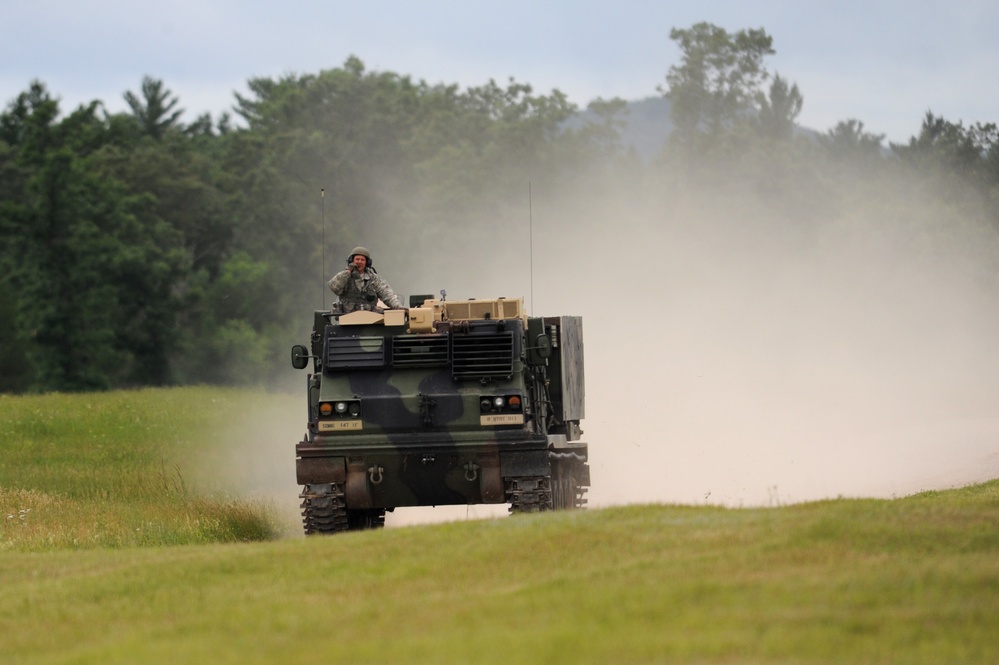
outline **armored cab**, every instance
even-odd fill
[[[512,513],[581,508],[589,485],[588,446],[580,441],[584,402],[582,318],[574,316],[527,317],[522,299],[448,301],[417,296],[408,309],[342,314],[317,310],[310,348],[299,345],[292,349],[292,365],[301,370],[313,364],[307,382],[308,430],[296,449],[305,534],[328,533],[383,526],[385,513],[397,507],[507,503]]]

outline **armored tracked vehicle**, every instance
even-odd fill
[[[399,507],[507,503],[512,513],[582,508],[590,481],[587,444],[580,441],[584,402],[582,318],[573,316],[527,317],[522,299],[448,301],[442,298],[411,297],[409,309],[352,312],[316,311],[310,349],[300,344],[292,348],[292,365],[305,370],[311,359],[312,371],[307,380],[308,429],[295,451],[305,534],[330,533],[384,526],[385,513]]]

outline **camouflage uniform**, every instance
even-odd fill
[[[346,313],[360,310],[375,311],[378,299],[391,308],[401,308],[402,304],[387,282],[376,273],[369,270],[352,273],[346,269],[336,274],[328,283],[331,290],[339,297],[341,312]]]

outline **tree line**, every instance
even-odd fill
[[[749,187],[774,192],[793,189],[787,174],[811,173],[815,198],[794,204],[810,211],[829,189],[847,196],[868,181],[864,174],[913,174],[999,233],[999,133],[994,123],[966,125],[927,113],[919,132],[904,144],[889,144],[852,118],[818,136],[800,132],[795,122],[805,100],[797,85],[765,68],[766,57],[774,53],[771,38],[762,28],[731,33],[706,22],[670,33],[683,54],[658,90],[670,100],[673,131],[659,158],[647,163],[621,146],[620,136],[628,106],[621,99],[591,101],[588,123],[569,130],[566,123],[580,112],[558,89],[544,95],[516,80],[471,87],[426,83],[398,73],[368,71],[357,57],[321,73],[249,80],[249,94],[236,96],[232,112],[184,123],[180,99],[159,80],[146,76],[137,92],[126,92],[127,112],[111,113],[97,100],[64,114],[56,97],[38,80],[5,106],[0,122],[0,391],[73,391],[174,384],[264,382],[286,365],[287,350],[317,307],[321,265],[333,269],[354,244],[389,243],[429,249],[469,233],[491,233],[466,224],[486,210],[498,225],[522,215],[524,182],[541,191],[593,196],[612,187],[649,200],[681,194],[693,181],[724,180],[724,188]]]

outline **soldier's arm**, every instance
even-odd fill
[[[351,276],[351,271],[346,269],[334,275],[328,283],[329,288],[338,296],[342,296],[345,292],[348,281]]]
[[[402,308],[403,306],[398,297],[386,281],[381,278],[376,286],[377,286],[376,292],[381,300],[390,308]]]

